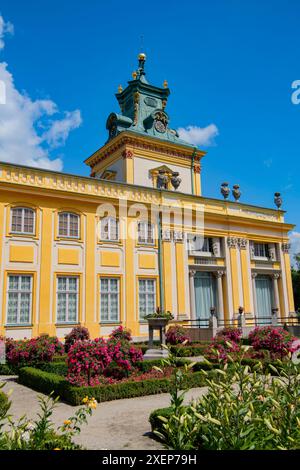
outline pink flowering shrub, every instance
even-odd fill
[[[41,362],[51,362],[55,354],[63,354],[64,348],[62,343],[55,337],[50,337],[47,335],[42,335],[33,339],[13,340],[9,338],[6,341],[6,359],[9,364],[25,365]]]
[[[299,349],[299,346],[295,348],[292,345],[295,339],[289,332],[280,327],[264,326],[266,327],[256,327],[249,335],[249,341],[252,347],[255,351],[266,350],[270,352],[271,358],[282,358],[290,353],[292,353]]]
[[[221,360],[225,362],[228,360],[228,355],[236,354],[241,351],[241,345],[233,341],[230,341],[225,337],[221,335],[218,335],[214,337],[212,342],[205,351],[204,354],[207,359],[212,361]]]
[[[136,364],[138,362],[143,360],[143,355],[141,350],[130,344],[128,340],[124,339],[124,336],[119,339],[115,336],[110,336],[107,342],[109,351],[111,356],[112,360],[108,368],[104,372],[105,375],[118,379],[129,376]]]
[[[169,344],[174,345],[181,344],[185,342],[189,342],[189,337],[185,335],[185,330],[182,326],[178,325],[174,325],[169,328],[168,329],[166,333],[166,342]]]
[[[93,340],[76,341],[69,350],[67,359],[68,369],[67,379],[71,384],[79,386],[96,385],[101,382],[100,376],[110,363],[111,363],[112,359],[108,346],[105,340],[100,338]]]
[[[230,327],[226,327],[217,333],[217,337],[221,337],[230,342],[233,342],[238,344],[241,343],[242,339],[242,329],[240,328]]]
[[[125,328],[121,325],[113,330],[109,336],[109,339],[112,340],[121,340],[119,341],[125,340],[130,342],[131,341],[132,341],[131,331],[130,330]]]
[[[65,352],[68,352],[71,347],[76,341],[80,341],[89,340],[90,338],[89,330],[86,328],[82,326],[77,326],[72,329],[70,333],[65,336]]]
[[[71,384],[79,386],[96,385],[103,383],[104,377],[119,380],[130,375],[137,363],[143,359],[142,352],[125,340],[119,341],[114,338],[110,338],[106,341],[102,338],[98,338],[93,340],[78,341],[69,349],[67,362],[68,366],[67,379]]]

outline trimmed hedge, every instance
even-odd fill
[[[68,371],[68,367],[66,362],[50,362],[48,363],[44,363],[38,364],[34,367],[46,372],[53,373],[64,377],[66,376]]]
[[[99,402],[109,401],[114,400],[170,392],[172,388],[172,379],[168,378],[154,379],[147,379],[140,382],[136,382],[130,381],[117,384],[105,385],[90,387],[76,387],[71,385],[62,377],[57,374],[47,372],[31,367],[21,368],[19,374],[19,381],[20,383],[33,389],[48,394],[54,391],[54,396],[58,396],[63,400],[72,405],[77,405],[81,404],[84,397],[88,396],[93,397]],[[204,385],[204,376],[199,372],[194,372],[187,377],[185,386],[194,387],[200,387]]]

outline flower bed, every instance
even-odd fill
[[[114,383],[104,383],[94,386],[84,386],[78,387],[71,384],[61,375],[44,371],[33,367],[26,367],[19,370],[19,382],[37,391],[48,394],[54,391],[54,396],[58,396],[63,400],[72,405],[79,405],[85,396],[92,396],[99,402],[115,400],[123,398],[128,398],[168,392],[171,390],[173,382],[170,376],[172,372],[171,368],[166,368],[163,375],[157,371],[140,371],[140,374],[136,373],[128,378],[124,378],[120,380],[115,380]],[[190,371],[185,383],[191,387],[201,387],[205,381],[202,373]],[[160,360],[157,360],[156,365],[160,364]],[[151,361],[153,368],[155,362]],[[178,364],[184,364],[179,362]]]

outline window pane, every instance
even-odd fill
[[[62,322],[66,321],[66,295],[64,294],[59,293],[57,299],[57,320],[58,322]]]
[[[109,298],[108,294],[102,293],[101,294],[101,303],[100,307],[101,311],[101,320],[105,320],[104,321],[109,319],[109,314],[108,309],[109,311],[108,302],[108,298]]]
[[[61,291],[66,291],[67,283],[67,278],[65,277],[58,277],[58,290]]]
[[[68,300],[68,316],[67,320],[70,321],[76,321],[77,311],[77,295],[75,294],[71,294],[70,292]]]
[[[63,213],[59,214],[59,236],[68,236],[68,214],[66,213]]]
[[[16,275],[10,275],[8,278],[7,311],[7,323],[20,324],[29,323],[31,315],[31,304],[32,294],[31,290],[32,276]]]
[[[24,213],[24,232],[31,233],[35,232],[34,231],[34,212],[30,209],[23,209]]]
[[[8,295],[8,299],[7,318],[7,322],[10,323],[17,323],[18,303],[18,294],[16,293],[9,293]]]
[[[79,235],[79,217],[77,216],[78,215],[70,214],[70,228],[69,235],[72,237],[78,237]]]
[[[146,294],[139,293],[139,316],[142,320],[144,318],[147,313],[146,310]]]
[[[69,289],[67,290],[74,292],[72,291],[77,292],[77,278],[73,277],[69,277],[71,278],[68,278],[69,284]]]

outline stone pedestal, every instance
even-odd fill
[[[144,359],[153,359],[167,357],[169,352],[162,347],[166,344],[165,335],[166,325],[168,324],[169,320],[165,318],[148,318],[149,338],[149,342],[148,344],[149,348],[144,355]],[[153,349],[153,342],[154,330],[159,330],[160,343],[161,345],[160,349]]]

